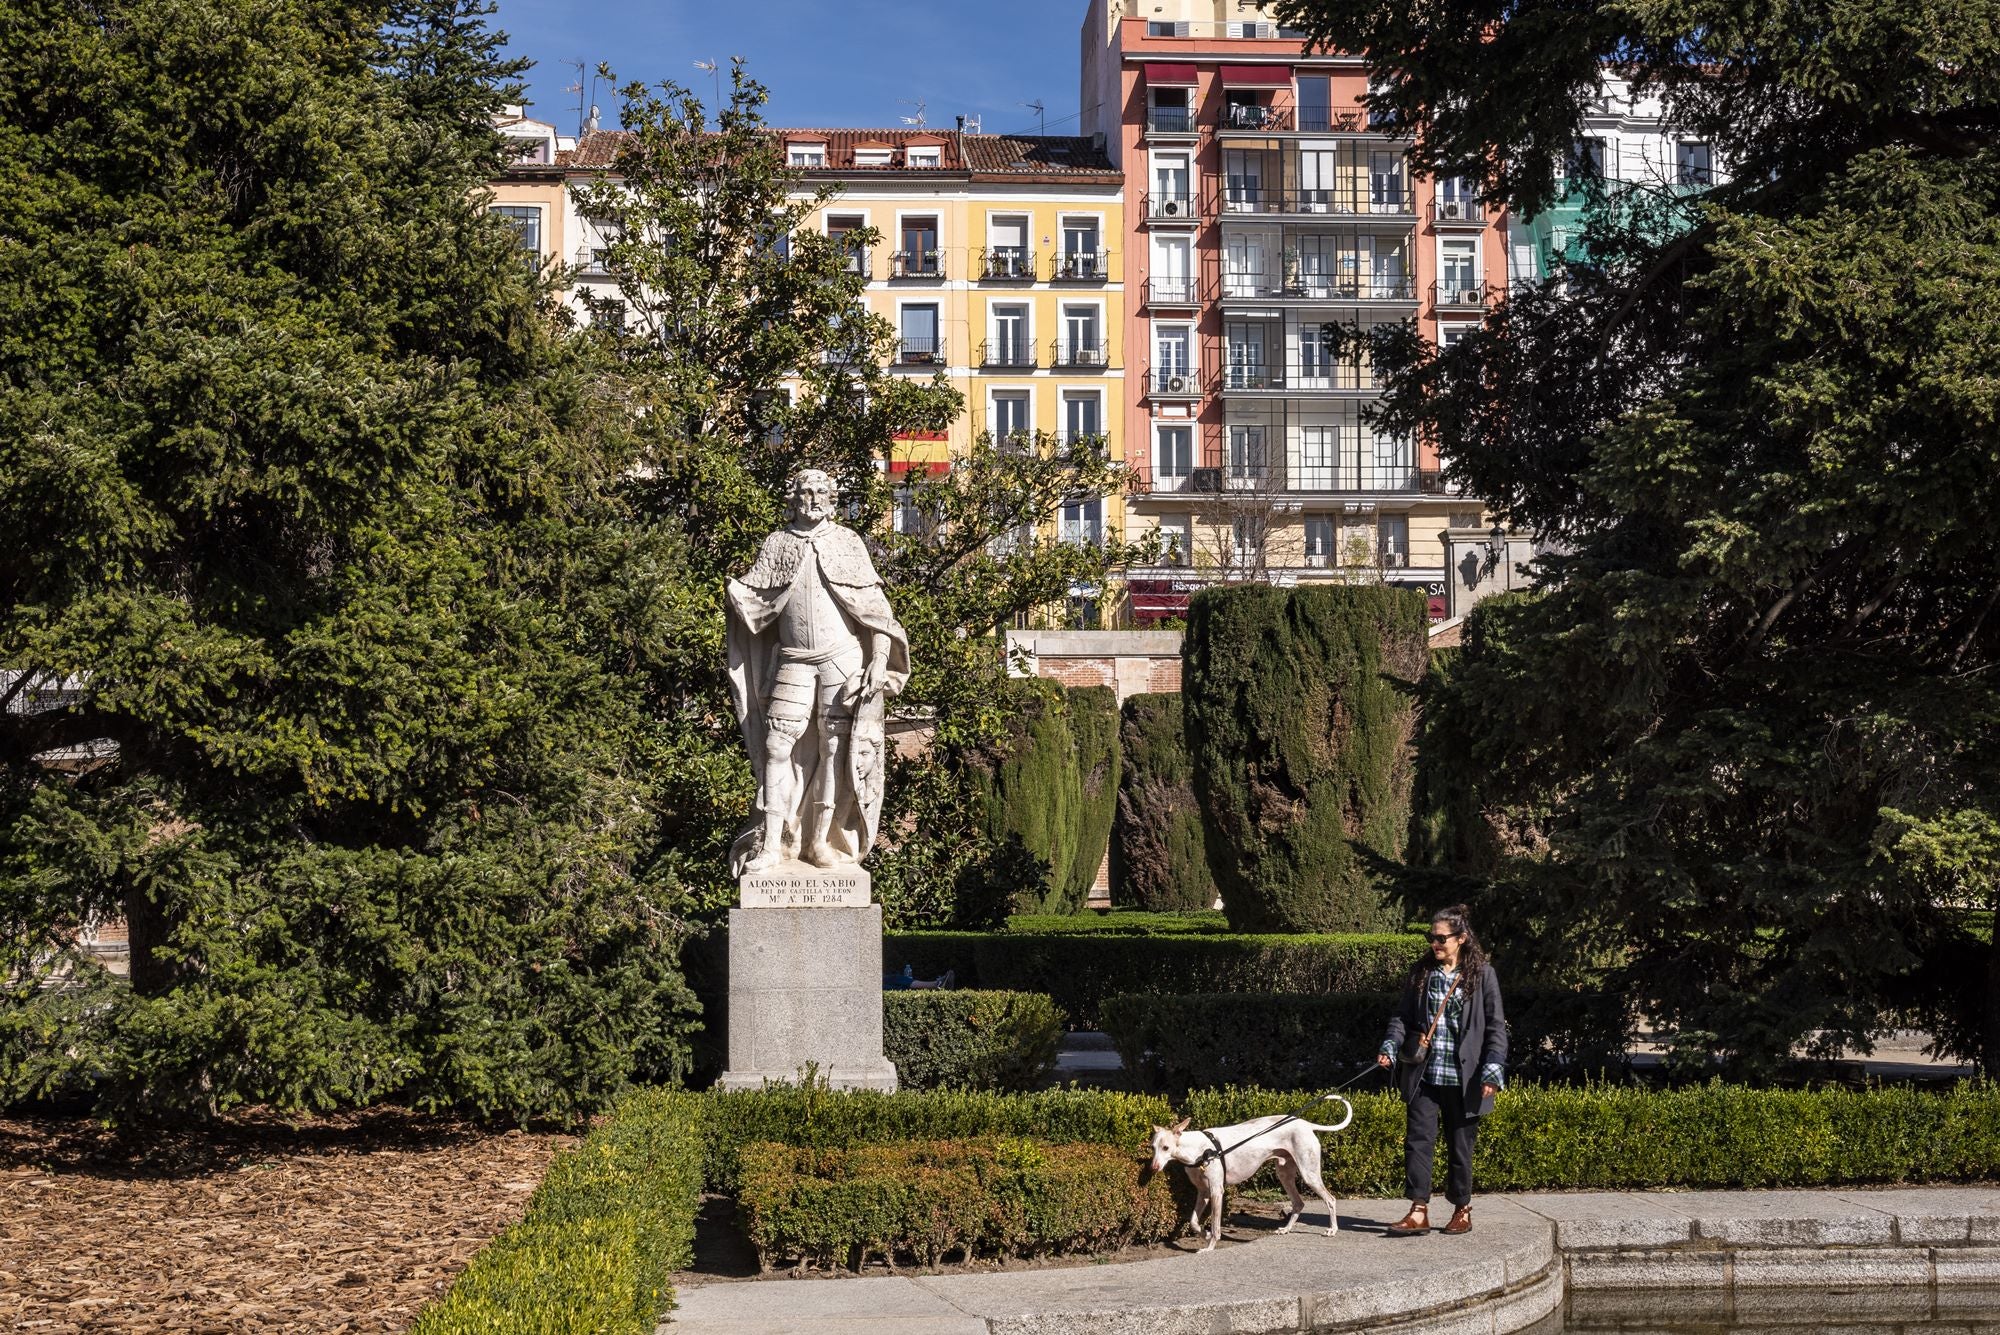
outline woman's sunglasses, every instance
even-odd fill
[[[1432,933],[1428,937],[1429,941],[1434,944],[1441,944],[1449,941],[1455,938],[1459,934],[1455,933],[1446,933],[1442,934]]]

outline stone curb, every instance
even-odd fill
[[[1255,1233],[1207,1255],[1184,1252],[1124,1264],[955,1275],[704,1284],[690,1289],[660,1335],[1210,1335],[1380,1331],[1401,1335],[1510,1335],[1550,1316],[1570,1296],[1614,1289],[1698,1289],[1724,1297],[1787,1289],[1840,1287],[1929,1294],[2000,1285],[2000,1188],[1948,1187],[1888,1190],[1539,1194],[1479,1199],[1475,1232],[1463,1238],[1386,1240],[1380,1230],[1404,1209],[1402,1202],[1341,1201],[1341,1235],[1328,1239],[1310,1209],[1292,1235]]]

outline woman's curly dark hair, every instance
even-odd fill
[[[1476,986],[1489,960],[1471,925],[1468,907],[1462,903],[1438,909],[1429,916],[1433,928],[1440,924],[1462,937],[1459,958],[1460,974],[1468,980],[1468,986]],[[1420,987],[1433,965],[1433,957],[1427,951],[1413,965],[1409,978],[1410,985]]]

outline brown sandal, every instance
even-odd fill
[[[1449,1235],[1461,1235],[1470,1232],[1472,1228],[1471,1207],[1469,1203],[1457,1207],[1451,1219],[1442,1231]]]
[[[1387,1236],[1400,1237],[1421,1235],[1432,1231],[1428,1221],[1427,1205],[1422,1203],[1413,1203],[1409,1211],[1402,1219],[1386,1229]]]

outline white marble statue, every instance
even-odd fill
[[[836,493],[829,475],[807,469],[793,478],[789,524],[768,536],[748,573],[727,582],[727,661],[732,694],[758,787],[754,818],[732,848],[732,872],[739,877],[797,861],[821,868],[853,866],[868,853],[877,832],[883,792],[885,700],[900,692],[909,675],[907,636],[892,612],[862,538],[832,519]]]

